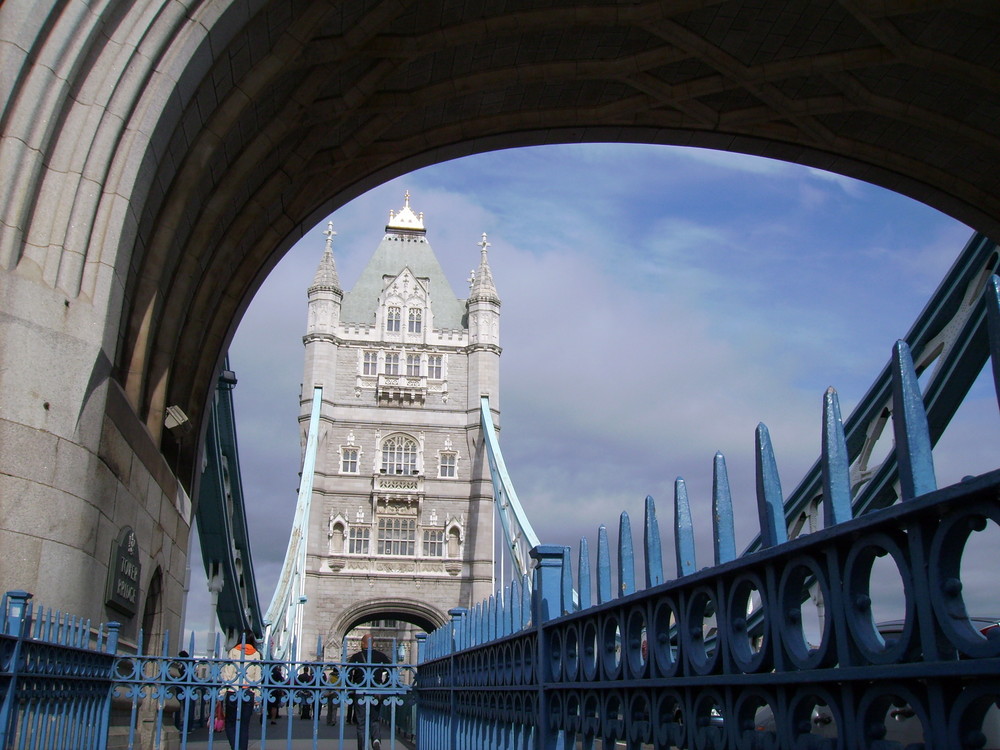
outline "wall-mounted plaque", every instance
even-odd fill
[[[139,586],[141,568],[138,553],[138,546],[135,534],[131,527],[124,527],[112,545],[109,564],[105,604],[128,617],[134,617],[138,608]]]

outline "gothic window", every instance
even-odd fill
[[[373,351],[365,351],[363,355],[363,375],[373,376],[376,375],[378,371],[377,352]]]
[[[420,333],[422,329],[422,311],[419,309],[410,309],[408,313],[408,333]]]
[[[389,555],[415,556],[415,546],[416,524],[415,519],[394,517],[379,518],[378,525],[378,554]]]
[[[341,473],[358,473],[358,465],[359,449],[355,448],[342,448],[342,460]]]
[[[349,535],[349,554],[368,554],[369,550],[370,528],[366,525],[351,525]]]
[[[383,473],[392,474],[415,474],[417,470],[417,444],[414,440],[403,435],[393,435],[385,439],[382,444],[382,462],[381,469]]]
[[[426,529],[423,533],[423,556],[440,557],[444,556],[444,532],[440,529]]]
[[[420,374],[420,354],[408,354],[406,358],[406,375],[412,377],[418,377]]]
[[[442,379],[443,363],[443,355],[430,355],[428,358],[428,378],[433,379]]]
[[[401,308],[394,306],[388,307],[386,329],[389,332],[399,332],[401,325]]]
[[[388,353],[385,357],[385,375],[398,375],[400,366],[400,355],[397,353]]]
[[[439,473],[439,477],[452,478],[456,477],[456,467],[457,457],[454,452],[443,452],[440,454]]]

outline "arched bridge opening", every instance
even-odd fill
[[[366,633],[372,633],[375,643],[380,647],[395,646],[397,658],[404,656],[415,662],[416,657],[414,641],[416,634],[432,632],[447,622],[448,615],[427,603],[412,599],[398,598],[379,598],[358,602],[346,610],[329,628],[324,639],[323,647],[326,654],[335,658],[352,654],[358,649],[361,637]]]

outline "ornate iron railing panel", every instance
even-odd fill
[[[213,657],[168,656],[165,652],[158,655],[119,656],[115,663],[115,698],[130,705],[128,748],[167,746],[168,741],[183,750],[190,746],[228,748],[227,734],[216,730],[191,734],[196,715],[222,720],[229,704],[234,719],[231,730],[238,744],[244,732],[259,750],[296,747],[370,747],[376,738],[385,750],[398,748],[397,736],[413,734],[411,712],[402,710],[414,683],[414,665],[372,661],[371,656],[361,661],[301,661]],[[268,708],[284,712],[280,722],[269,722]],[[348,722],[348,711],[358,712],[359,720]],[[147,726],[147,736],[140,737],[136,727]]]
[[[166,635],[160,654],[145,654],[141,632],[135,654],[117,654],[119,625],[115,622],[92,630],[89,622],[32,606],[30,593],[14,591],[6,593],[0,606],[0,749],[8,750],[104,750],[110,746],[125,748],[229,748],[226,731],[214,727],[216,717],[223,721],[227,702],[234,708],[232,728],[238,744],[242,732],[261,750],[296,747],[370,747],[376,737],[385,750],[400,747],[396,738],[415,735],[414,707],[411,695],[416,669],[410,664],[384,663],[370,654],[355,661],[295,661],[195,656],[193,637],[189,652],[168,656]],[[276,724],[263,715],[270,706],[286,714]],[[347,722],[352,709],[359,719]],[[221,652],[218,640],[210,653]]]
[[[418,731],[421,748],[591,748],[621,742],[630,748],[900,748],[911,745],[939,748],[1000,748],[1000,627],[995,620],[980,622],[967,611],[962,582],[962,555],[972,535],[1000,523],[1000,470],[937,490],[931,451],[933,439],[908,345],[899,341],[891,359],[892,415],[901,502],[853,517],[850,463],[836,392],[824,395],[821,462],[824,529],[788,541],[780,484],[767,428],[757,429],[757,497],[760,549],[740,557],[735,554],[732,506],[723,456],[716,455],[713,505],[715,566],[699,570],[686,486],[678,479],[674,495],[676,578],[665,582],[655,508],[648,497],[643,535],[645,588],[637,591],[631,527],[626,513],[620,519],[616,590],[605,527],[599,530],[596,584],[592,587],[586,540],[581,542],[575,601],[569,548],[536,545],[530,603],[520,581],[469,611],[455,610],[449,625],[429,635],[421,645]],[[900,622],[877,622],[873,613],[874,581],[886,564],[894,567],[900,582]],[[993,277],[984,296],[995,373],[1000,372],[1000,279]],[[822,613],[813,632],[803,620],[813,610]]]
[[[112,623],[93,632],[87,620],[34,606],[29,592],[11,591],[4,594],[0,607],[0,679],[0,748],[74,748],[80,750],[100,750],[106,746],[115,647],[117,643],[118,623]]]

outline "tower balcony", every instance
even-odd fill
[[[377,398],[380,403],[387,404],[395,404],[403,406],[421,406],[425,403],[427,390],[427,378],[423,376],[391,375],[379,374],[377,384]]]
[[[373,492],[381,494],[406,495],[422,495],[424,491],[424,476],[402,474],[401,470],[397,473],[376,474],[373,478]]]

